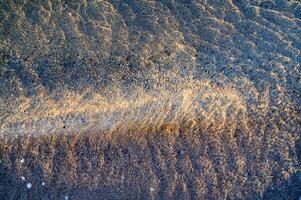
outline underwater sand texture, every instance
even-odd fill
[[[54,0],[0,0],[0,199],[298,199],[301,195],[301,69],[301,1],[291,0],[222,0],[143,1],[83,0],[74,1]]]

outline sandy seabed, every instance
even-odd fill
[[[301,131],[300,127],[301,99],[300,67],[301,59],[301,2],[294,0],[257,1],[253,0],[149,1],[85,0],[73,1],[55,0],[19,1],[21,0],[0,1],[0,199],[298,199],[301,195]]]

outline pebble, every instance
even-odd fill
[[[152,187],[150,187],[150,191],[153,192],[154,192],[154,188]]]
[[[29,189],[32,188],[32,184],[31,183],[27,183],[26,187]]]
[[[25,161],[25,159],[23,158],[19,160],[21,161],[19,162],[24,163]]]
[[[24,175],[23,177],[22,175],[21,178],[24,182],[25,178]]]
[[[45,184],[45,182],[42,182],[42,186],[46,185]]]
[[[69,198],[70,197],[66,196],[65,195],[64,200],[69,200]]]

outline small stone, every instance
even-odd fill
[[[45,182],[42,182],[42,186],[45,186]]]
[[[27,183],[26,187],[29,189],[32,188],[32,184],[31,183]]]
[[[153,192],[154,192],[155,189],[152,187],[150,187],[150,191]]]
[[[21,160],[20,158],[20,163],[24,163],[25,161],[25,159],[23,157]]]
[[[21,180],[23,180],[24,182],[25,178],[24,176],[23,176],[21,176]]]
[[[70,197],[66,196],[65,195],[64,200],[69,200],[69,198]]]

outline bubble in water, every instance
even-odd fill
[[[45,184],[45,182],[42,182],[42,186],[46,185]]]
[[[70,197],[66,196],[65,195],[64,200],[69,200],[69,198]]]
[[[26,187],[29,189],[32,188],[32,184],[31,183],[27,183]]]

